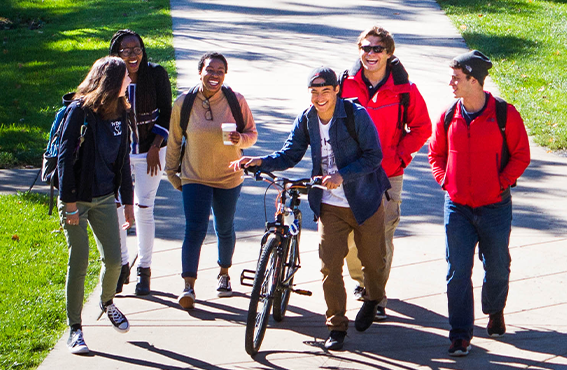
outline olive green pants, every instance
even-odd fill
[[[66,204],[58,200],[58,208],[61,221],[67,241],[69,254],[66,287],[66,305],[68,322],[69,326],[81,324],[81,315],[84,298],[84,283],[88,265],[89,251],[89,241],[87,229],[87,224],[90,226],[95,238],[102,262],[100,277],[102,289],[101,302],[107,302],[113,299],[121,269],[121,255],[119,229],[114,194],[95,198],[90,202],[77,202],[80,219],[79,225],[67,225],[65,213]]]

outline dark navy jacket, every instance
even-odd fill
[[[382,159],[382,153],[376,128],[365,109],[358,104],[354,104],[355,129],[357,136],[358,144],[348,131],[346,124],[346,115],[343,99],[338,98],[336,105],[333,119],[330,129],[330,140],[339,172],[343,179],[343,185],[345,194],[350,207],[358,223],[362,224],[377,211],[381,204],[383,193],[391,187],[387,177],[381,165]],[[321,161],[321,143],[317,110],[312,106],[296,118],[291,132],[281,150],[262,158],[262,169],[270,171],[281,171],[295,166],[303,157],[310,144],[313,166],[311,176],[322,176]],[[312,189],[308,196],[311,209],[319,218],[323,189]],[[308,126],[309,138],[305,134],[304,123]]]
[[[74,101],[69,105],[66,118],[64,123],[59,152],[58,165],[59,194],[61,201],[68,203],[80,201],[91,202],[95,170],[95,156],[96,150],[104,150],[104,148],[98,148],[95,140],[97,127],[100,121],[99,117],[90,110],[83,111],[80,101]],[[125,113],[122,119],[122,140],[116,162],[114,166],[114,192],[116,197],[120,188],[121,203],[133,205],[133,189],[129,158],[128,133],[128,125]],[[80,131],[84,121],[85,111],[87,115],[87,129],[83,143],[79,149],[77,161],[75,163],[75,151],[79,143]]]

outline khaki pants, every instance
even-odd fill
[[[346,331],[348,327],[348,319],[346,315],[346,293],[342,274],[344,259],[348,252],[348,235],[353,232],[355,241],[358,248],[358,256],[362,264],[363,277],[369,300],[382,300],[385,295],[384,291],[386,279],[385,269],[386,263],[386,249],[384,233],[384,207],[380,206],[377,212],[361,225],[358,224],[350,208],[339,207],[322,204],[320,217],[318,226],[321,239],[319,249],[319,254],[322,264],[324,298],[327,304],[326,319],[326,324],[330,330]]]
[[[388,190],[389,201],[384,197],[383,201],[385,205],[385,228],[386,250],[386,282],[389,277],[393,259],[394,248],[393,239],[395,231],[399,223],[401,214],[400,207],[402,201],[401,197],[403,184],[403,175],[389,178],[392,188]],[[353,234],[351,233],[348,240],[349,252],[346,258],[347,265],[350,277],[357,282],[360,286],[365,287],[362,270],[362,265],[357,255],[357,250]],[[380,307],[386,307],[387,301],[385,297],[380,303]]]

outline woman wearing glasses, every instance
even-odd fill
[[[128,87],[128,98],[132,106],[132,112],[130,116],[131,138],[130,160],[135,181],[134,195],[138,254],[137,276],[138,280],[135,290],[135,295],[146,295],[150,293],[151,265],[155,234],[154,207],[155,199],[165,162],[166,141],[168,136],[172,101],[171,85],[166,70],[158,64],[149,63],[142,38],[136,32],[126,29],[115,33],[110,42],[110,55],[117,56],[125,61],[131,81]],[[126,230],[121,233],[122,251],[122,271],[117,286],[117,293],[122,291],[123,284],[128,283],[130,271],[128,252],[126,244]],[[119,208],[118,215],[122,214]]]
[[[218,279],[217,296],[222,297],[232,296],[232,292],[229,275],[235,244],[234,216],[242,182],[242,173],[233,172],[228,163],[241,158],[241,150],[250,147],[256,142],[257,133],[252,114],[244,97],[240,93],[235,93],[242,116],[244,126],[239,130],[230,132],[226,141],[229,145],[224,144],[221,124],[236,122],[226,96],[221,88],[228,69],[228,63],[224,56],[218,53],[206,53],[199,59],[198,68],[200,82],[192,91],[197,91],[195,96],[188,92],[178,97],[173,106],[166,159],[166,172],[171,183],[176,189],[181,190],[186,220],[185,238],[182,247],[182,276],[186,285],[178,300],[180,305],[186,309],[194,307],[195,294],[194,286],[197,275],[201,246],[206,236],[210,213],[212,209],[218,245],[218,264],[220,268]],[[180,122],[183,101],[193,95],[194,99],[187,122]],[[182,158],[181,141],[186,139],[186,143]],[[183,133],[181,124],[187,128]],[[181,172],[178,172],[181,159]]]

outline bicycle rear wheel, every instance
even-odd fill
[[[298,221],[299,229],[298,235],[292,236],[287,251],[284,251],[282,273],[282,277],[279,281],[285,281],[297,271],[295,271],[299,258],[299,244],[301,232],[301,227],[302,217],[301,212],[297,211],[295,217]],[[273,316],[275,321],[280,322],[284,319],[291,293],[294,278],[292,276],[285,288],[281,283],[280,285],[275,293],[273,305]]]
[[[247,353],[252,356],[257,353],[262,343],[267,326],[271,307],[272,307],[274,293],[278,282],[280,261],[278,260],[277,249],[279,242],[275,236],[270,236],[263,248],[261,256],[258,262],[249,305],[246,327],[245,342],[245,348]]]

